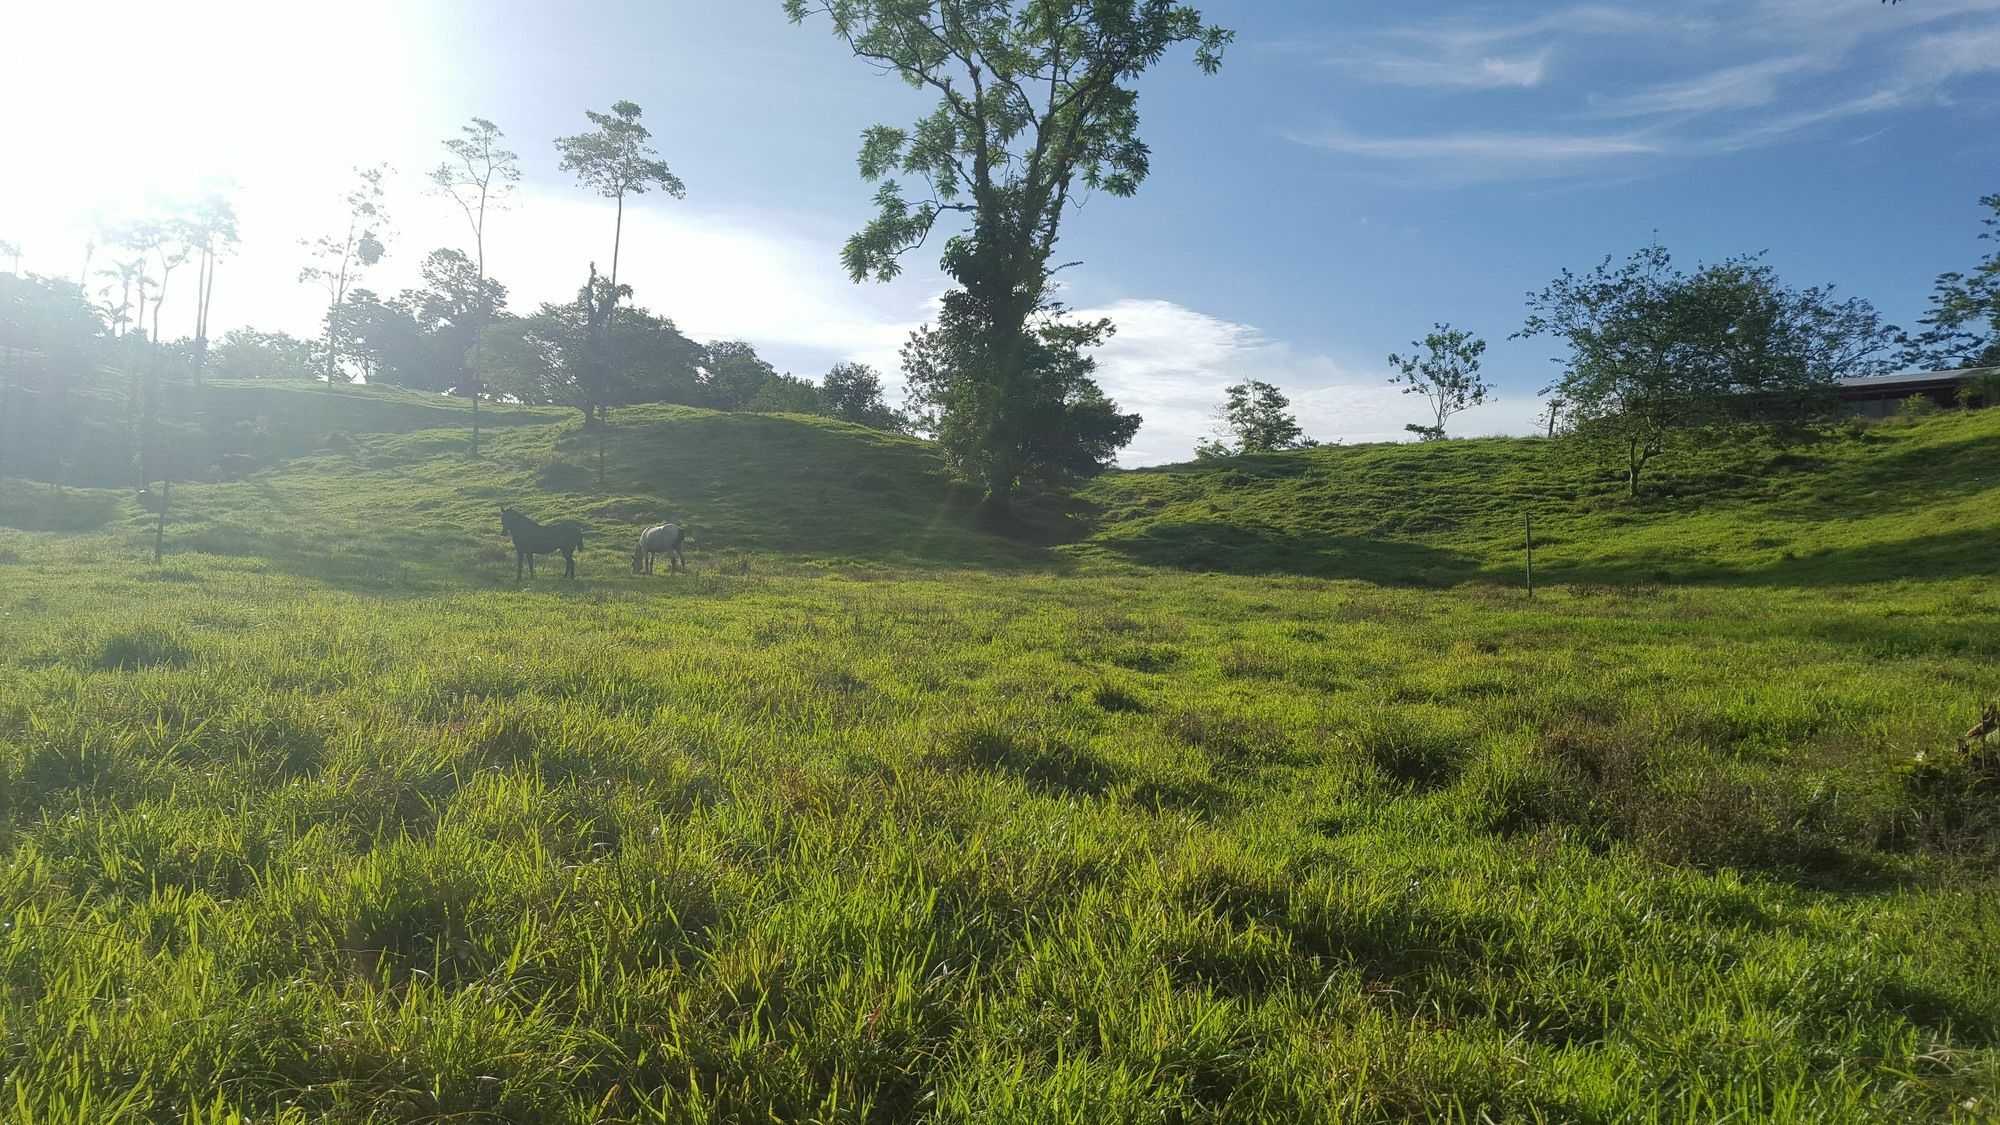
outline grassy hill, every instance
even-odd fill
[[[1662,465],[1659,494],[1632,503],[1594,467],[1532,440],[1337,449],[1107,475],[1074,512],[1039,512],[998,535],[924,444],[820,419],[620,410],[602,445],[562,413],[483,409],[495,432],[470,462],[458,405],[361,388],[217,387],[205,416],[265,419],[254,472],[175,485],[162,566],[150,565],[153,519],[126,492],[0,479],[0,1118],[23,1123],[865,1121],[1983,1121],[2000,1111],[2000,747],[1960,756],[1953,742],[2000,693],[2000,594],[1992,575],[2000,410],[1872,428],[1793,450],[1741,446]],[[499,505],[588,523],[579,580],[514,581]],[[625,551],[639,521],[692,523],[692,575],[632,577]],[[1520,512],[1533,508],[1542,542],[1534,602],[1512,587]]]
[[[1424,444],[1377,445],[1238,457],[1108,475],[1088,491],[1103,513],[1089,553],[1158,566],[1249,573],[1294,573],[1410,582],[1519,581],[1525,515],[1535,520],[1538,566],[1551,582],[1713,581],[1750,584],[1823,585],[1993,573],[1993,539],[2000,530],[2000,410],[1859,427],[1784,446],[1752,438],[1660,460],[1637,500],[1626,497],[1622,476],[1557,442],[1499,438]]]
[[[185,471],[168,537],[186,549],[267,556],[323,578],[357,567],[365,581],[458,582],[494,559],[499,505],[587,523],[591,551],[622,547],[642,523],[671,519],[693,527],[694,554],[896,566],[1158,568],[1241,574],[1289,574],[1421,585],[1520,581],[1524,516],[1532,515],[1543,582],[1821,585],[1988,574],[2000,521],[2000,410],[1856,427],[1783,446],[1753,438],[1662,459],[1635,501],[1617,474],[1564,444],[1521,438],[1324,448],[1110,473],[1088,486],[1080,506],[1032,511],[1003,534],[982,521],[973,496],[927,444],[823,418],[724,414],[682,407],[624,408],[600,440],[567,411],[488,406],[483,459],[466,459],[467,403],[387,388],[241,383],[176,389],[183,398],[168,420],[211,439],[178,447],[172,460]],[[11,524],[78,531],[147,521],[118,491],[69,491],[53,506],[31,486],[3,485]]]

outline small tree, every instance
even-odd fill
[[[486,266],[484,247],[484,228],[488,210],[501,208],[520,176],[517,154],[499,146],[503,135],[492,121],[476,116],[461,130],[464,136],[443,141],[452,158],[432,170],[431,179],[437,190],[452,199],[462,210],[476,242],[474,261],[479,292],[485,290]],[[469,329],[473,340],[470,364],[470,386],[464,389],[472,401],[471,455],[478,455],[479,429],[478,408],[482,390],[481,330],[494,311],[491,305],[481,305]]]
[[[105,313],[114,337],[123,337],[139,319],[134,316],[134,294],[136,289],[142,305],[144,292],[151,284],[146,273],[147,265],[144,256],[134,256],[121,260],[114,260],[113,265],[99,270],[96,276],[110,283],[98,289],[98,294],[103,303],[97,306]],[[115,285],[118,295],[115,301],[110,297]]]
[[[560,168],[574,173],[581,184],[616,202],[613,257],[609,282],[615,299],[622,237],[622,206],[625,195],[640,195],[657,186],[675,199],[685,198],[685,185],[647,143],[651,133],[638,123],[643,109],[631,101],[618,101],[607,114],[586,110],[586,117],[597,127],[594,131],[555,140],[555,144],[561,155]]]
[[[1991,371],[1970,377],[1960,385],[1954,398],[1960,406],[1969,409],[2000,405],[2000,371]]]
[[[1928,313],[1920,322],[1928,327],[1918,337],[1906,341],[1900,360],[1907,365],[1940,368],[2000,366],[2000,247],[1966,273],[1952,272],[1938,276]],[[1983,197],[1979,203],[1993,212],[1981,221],[1988,228],[1977,237],[2000,242],[2000,192]]]
[[[1258,380],[1250,380],[1226,388],[1226,401],[1219,407],[1217,437],[1197,445],[1197,457],[1206,458],[1312,447],[1319,443],[1305,436],[1296,420],[1289,412],[1289,401],[1275,386]]]
[[[901,432],[906,426],[908,420],[884,401],[882,379],[873,368],[861,363],[845,362],[836,365],[824,377],[821,388],[828,410],[836,417],[875,429]]]
[[[1449,416],[1488,401],[1493,387],[1479,378],[1480,359],[1487,342],[1441,322],[1421,341],[1413,342],[1412,347],[1424,349],[1407,357],[1392,353],[1386,358],[1397,371],[1388,381],[1393,385],[1402,385],[1403,394],[1423,394],[1434,412],[1434,422],[1430,425],[1411,424],[1405,427],[1423,440],[1443,440]]]
[[[1675,269],[1667,249],[1656,244],[1638,251],[1620,268],[1608,258],[1587,275],[1564,274],[1529,301],[1531,315],[1519,336],[1554,335],[1572,349],[1562,376],[1549,390],[1563,401],[1567,431],[1622,457],[1629,494],[1637,495],[1642,473],[1651,460],[1685,441],[1735,426],[1787,427],[1813,421],[1832,407],[1832,389],[1841,377],[1885,370],[1882,352],[1896,336],[1864,299],[1835,302],[1828,286],[1793,292],[1754,256],[1734,258],[1687,273]]]
[[[387,170],[387,164],[355,169],[357,184],[343,197],[344,223],[333,233],[300,242],[313,259],[299,273],[301,283],[319,283],[328,293],[324,355],[324,372],[329,391],[340,375],[340,353],[342,337],[340,313],[349,291],[364,269],[377,263],[385,255],[388,217],[383,200],[383,183]]]

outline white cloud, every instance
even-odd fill
[[[1123,410],[1139,412],[1145,420],[1136,438],[1118,460],[1129,467],[1189,460],[1197,443],[1213,435],[1215,415],[1229,385],[1252,378],[1273,384],[1291,400],[1293,412],[1308,435],[1322,441],[1355,442],[1405,440],[1405,424],[1424,419],[1424,409],[1387,382],[1387,370],[1349,364],[1324,354],[1306,353],[1267,337],[1252,326],[1221,319],[1162,299],[1128,299],[1076,312],[1083,317],[1110,317],[1119,332],[1098,353],[1098,381]],[[1454,418],[1450,429],[1454,434],[1530,433],[1537,403],[1497,403]]]

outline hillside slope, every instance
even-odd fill
[[[1109,473],[1088,485],[1078,510],[1032,510],[1003,535],[981,518],[976,498],[928,443],[817,417],[728,414],[670,406],[622,408],[602,435],[582,428],[572,412],[495,406],[482,409],[483,457],[467,458],[467,404],[390,389],[262,383],[179,389],[198,410],[169,411],[177,475],[166,548],[265,558],[294,574],[408,588],[508,580],[497,509],[512,504],[539,518],[585,522],[589,573],[617,573],[637,526],[665,519],[689,525],[696,565],[740,565],[748,555],[808,563],[995,568],[1150,568],[1332,577],[1417,585],[1520,581],[1524,517],[1534,516],[1538,578],[1545,583],[1705,582],[1814,585],[1990,574],[2000,522],[2000,410],[1850,428],[1796,445],[1748,441],[1661,459],[1639,499],[1627,498],[1617,474],[1564,443],[1504,438],[1318,449]],[[0,527],[145,536],[154,524],[126,489],[91,490],[0,481]]]
[[[1993,573],[2000,519],[2000,410],[1850,428],[1795,445],[1750,440],[1661,459],[1637,499],[1626,496],[1620,475],[1562,442],[1500,438],[1422,444],[1337,447],[1223,459],[1106,475],[1086,494],[1100,508],[1098,530],[1081,553],[1098,559],[1186,569],[1299,574],[1419,583],[1520,579],[1525,518],[1534,517],[1537,575],[1550,582],[1709,581],[1810,585]]]
[[[734,565],[749,555],[881,565],[1044,566],[1059,562],[1042,549],[989,534],[980,529],[976,496],[954,481],[932,446],[914,439],[818,417],[729,414],[672,406],[623,408],[601,435],[583,429],[573,411],[484,407],[481,458],[467,457],[470,414],[463,403],[387,389],[344,387],[331,394],[298,383],[213,385],[202,392],[202,438],[177,445],[173,460],[184,471],[172,490],[165,548],[261,558],[283,571],[368,588],[442,588],[474,581],[512,581],[511,552],[500,535],[499,509],[512,505],[541,520],[572,519],[585,524],[585,571],[600,575],[622,571],[639,526],[668,519],[688,526],[697,566]],[[70,533],[107,532],[150,545],[155,519],[126,488],[77,488],[19,479],[0,482],[0,527]]]

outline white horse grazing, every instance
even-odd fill
[[[650,526],[641,533],[632,561],[633,574],[653,574],[655,554],[668,553],[671,574],[674,570],[686,571],[681,549],[685,538],[685,529],[673,523]]]

